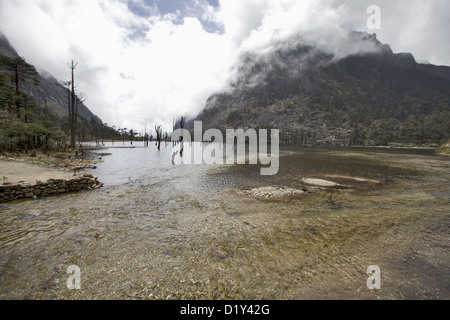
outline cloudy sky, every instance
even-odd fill
[[[66,61],[74,60],[80,63],[77,70],[78,90],[87,96],[86,105],[107,124],[142,130],[145,125],[163,124],[167,128],[171,127],[173,117],[197,114],[204,106],[208,96],[223,87],[230,76],[229,71],[239,53],[245,50],[259,50],[292,34],[320,30],[318,37],[324,35],[322,43],[340,42],[336,34],[343,30],[350,29],[377,33],[379,40],[390,45],[394,52],[412,52],[418,62],[428,62],[441,65],[450,65],[450,1],[445,0],[201,0],[0,0],[0,28],[16,49],[28,62],[53,74],[57,79],[67,80],[70,76]],[[371,5],[377,5],[381,11],[381,30],[368,30],[367,21],[371,15],[366,9]]]

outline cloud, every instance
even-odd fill
[[[360,0],[356,1],[348,0],[333,0],[330,5],[333,7],[341,6],[344,10],[342,16],[343,26],[362,31],[376,32],[379,40],[390,45],[394,52],[412,52],[417,61],[445,65],[450,65],[450,57],[447,52],[450,52],[450,42],[448,34],[450,19],[450,3],[446,0],[399,0],[395,1],[383,0]],[[367,30],[366,23],[368,15],[364,14],[368,5],[376,5],[380,7],[381,11],[381,29],[372,31]]]
[[[0,27],[10,39],[11,42],[28,61],[47,70],[61,80],[66,79],[70,76],[69,71],[65,66],[67,61],[72,59],[80,62],[76,72],[77,90],[84,92],[88,99],[86,104],[107,123],[125,127],[141,127],[155,123],[172,124],[172,117],[184,114],[194,114],[204,102],[210,93],[219,88],[225,74],[230,47],[220,39],[221,35],[206,32],[197,18],[184,18],[182,24],[174,23],[175,15],[171,14],[142,17],[134,14],[123,1],[48,1],[31,2],[27,0],[1,2],[0,12],[8,12],[9,17],[2,17]],[[20,29],[13,17],[22,17]],[[143,34],[138,37],[132,37],[138,30]],[[145,3],[134,1],[142,7]]]
[[[240,54],[248,50],[258,52],[269,51],[295,33],[303,34],[304,39],[339,56],[374,48],[352,47],[344,41],[347,28],[366,31],[367,7],[374,1],[326,0],[220,0],[219,4],[204,0],[191,0],[177,3],[178,7],[163,6],[162,1],[135,0],[0,0],[0,27],[17,51],[31,63],[51,73],[62,81],[70,76],[65,64],[70,59],[80,62],[76,71],[78,90],[86,94],[88,107],[108,124],[140,130],[158,123],[170,128],[173,118],[182,115],[194,115],[204,107],[207,98],[226,84],[231,68]],[[376,0],[382,11],[382,29],[376,31],[380,40],[391,45],[395,52],[408,51],[413,53],[419,61],[450,65],[448,54],[450,47],[447,35],[450,7],[447,0],[399,1]]]

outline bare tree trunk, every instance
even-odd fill
[[[66,65],[71,69],[71,82],[67,82],[69,95],[68,102],[69,117],[70,135],[70,147],[74,149],[76,148],[76,131],[77,127],[78,109],[78,99],[75,92],[75,70],[78,64],[72,61]]]
[[[183,139],[184,141],[182,134],[180,137],[180,157],[183,157],[184,147],[184,143]],[[182,115],[180,123],[180,128],[183,129],[184,129],[184,125],[185,121],[184,117]]]
[[[75,124],[76,119],[75,108],[76,99],[75,92],[74,72],[75,68],[73,60],[71,63],[72,88],[71,97],[71,117],[72,115],[71,121],[72,125],[71,136],[71,148],[75,148],[75,129],[76,131]]]
[[[162,131],[161,126],[155,126],[155,129],[157,137],[157,142],[158,150],[160,150],[161,141],[162,137]]]

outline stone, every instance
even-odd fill
[[[325,187],[332,187],[339,186],[339,184],[331,181],[320,179],[316,179],[306,178],[301,180],[303,181],[303,182],[310,185]]]
[[[246,194],[255,197],[265,199],[276,199],[291,198],[295,198],[298,196],[305,194],[305,190],[300,190],[288,188],[270,187],[260,187],[262,188],[257,188],[247,191],[243,192]]]

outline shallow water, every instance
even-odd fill
[[[171,159],[172,145],[164,146],[159,153],[153,145],[148,148],[111,148],[103,150],[109,153],[93,172],[106,185],[101,189],[35,200],[0,205],[0,299],[305,299],[314,298],[373,299],[450,299],[449,260],[450,158],[424,153],[364,150],[291,150],[282,152],[278,176],[260,176],[260,166],[241,165],[235,166],[173,165]],[[287,187],[311,191],[298,198],[275,201],[253,198],[240,191],[266,186]],[[377,264],[381,270],[381,290],[368,290],[366,268]],[[66,285],[69,265],[79,266],[81,273],[81,290],[69,290]],[[302,178],[315,178],[335,181],[344,186],[337,188],[317,188],[303,183]],[[350,176],[376,180],[380,183],[352,180]]]

